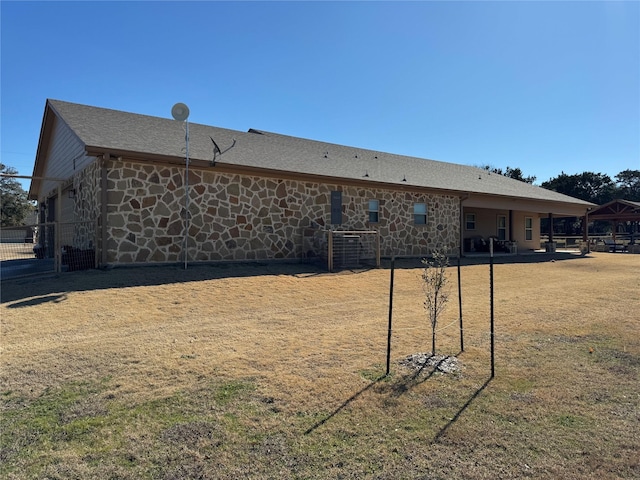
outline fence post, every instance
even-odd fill
[[[98,239],[99,223],[99,219],[95,219],[95,225],[93,238],[94,256],[94,268],[98,268],[99,264],[99,260]]]
[[[494,354],[495,350],[494,333],[494,273],[493,242],[493,238],[490,238],[490,339],[491,361],[491,378],[494,378],[495,374],[495,358]]]
[[[391,350],[392,328],[393,295],[394,275],[395,256],[392,256],[391,262],[390,283],[389,305],[388,328],[387,347],[386,370],[386,375],[388,376],[390,372],[390,360]]]
[[[464,351],[463,328],[462,300],[461,279],[461,253],[462,247],[460,247],[460,251],[458,255],[457,262],[458,292],[459,314],[460,343],[460,351],[462,352]]]
[[[328,238],[327,236],[328,257],[327,262],[328,260],[328,268],[329,272],[333,272],[333,233],[330,229],[327,232]]]

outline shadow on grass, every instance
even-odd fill
[[[52,294],[43,296],[31,298],[27,300],[22,301],[13,303],[7,306],[12,309],[19,308],[29,307],[51,302],[54,303],[59,303],[67,299],[67,294]]]
[[[304,432],[305,436],[311,433],[324,424],[330,420],[341,411],[356,399],[377,384],[382,380],[386,378],[386,375],[382,375],[365,387],[353,395],[327,416],[315,424]]]
[[[588,258],[592,258],[588,255],[583,255],[578,252],[570,251],[563,251],[554,253],[540,252],[530,252],[518,254],[498,253],[494,254],[493,261],[495,265],[504,264],[513,264],[542,263],[569,260],[578,260]],[[461,259],[461,266],[490,264],[490,254],[488,253],[470,254],[466,254]],[[423,256],[412,258],[395,258],[395,269],[409,269],[424,268],[422,262]],[[381,264],[382,268],[390,268],[390,259],[383,259]],[[457,258],[453,257],[450,260],[450,267],[455,267],[457,262]]]
[[[338,270],[330,274],[326,269],[326,265],[320,261],[311,261],[307,262],[267,260],[262,261],[201,263],[194,263],[185,270],[181,264],[133,265],[107,269],[99,269],[60,273],[52,273],[52,265],[48,266],[46,272],[29,276],[16,276],[5,268],[0,276],[2,281],[1,298],[0,302],[6,303],[36,296],[43,296],[65,292],[97,290],[124,287],[148,286],[226,278],[277,275],[287,275],[299,278],[311,278],[327,275],[356,275],[372,270],[374,266],[363,264],[361,268]],[[587,258],[569,253],[559,253],[553,254],[537,253],[526,255],[507,255],[494,258],[494,263],[528,263]],[[395,269],[408,269],[423,268],[421,256],[416,258],[396,259]],[[461,259],[461,266],[489,263],[488,253],[486,256],[466,257]],[[390,259],[383,259],[381,269],[390,269]],[[22,272],[15,270],[16,275]]]
[[[395,382],[388,387],[393,395],[397,397],[403,394],[412,388],[423,383],[433,376],[442,362],[447,358],[445,357],[436,364],[430,372],[424,377],[420,377],[421,373],[425,370],[426,363],[419,369],[410,375],[404,377],[397,382]],[[329,421],[355,400],[387,377],[386,375],[382,375],[362,389],[353,395],[327,416],[313,425],[304,432],[305,435],[311,434],[317,429]],[[460,417],[473,402],[484,390],[488,386],[493,378],[488,378],[472,395],[458,411],[449,421],[436,435],[432,443],[436,443],[445,435],[448,430]]]
[[[492,378],[488,378],[485,382],[467,401],[459,410],[449,421],[436,435],[432,443],[436,443],[445,435],[448,430],[459,418],[473,402],[491,382]]]
[[[180,265],[134,266],[120,267],[108,269],[94,269],[74,272],[50,273],[45,275],[13,278],[2,273],[1,303],[20,301],[26,298],[41,297],[63,293],[109,289],[125,287],[152,286],[213,280],[215,279],[286,275],[301,278],[332,275],[320,266],[311,263],[245,262],[237,263],[198,264],[190,265],[186,270]]]

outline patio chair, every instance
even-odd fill
[[[627,250],[627,246],[621,243],[616,242],[612,239],[604,239],[603,241],[606,247],[608,248],[609,252],[624,252]]]

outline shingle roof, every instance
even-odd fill
[[[367,181],[376,184],[411,186],[454,191],[568,203],[588,207],[590,203],[474,167],[363,149],[294,137],[252,129],[245,132],[189,123],[189,151],[191,159],[209,161],[213,159],[212,137],[224,153],[215,160],[220,163],[299,174],[317,175],[339,179]],[[183,126],[174,120],[95,107],[48,99],[48,104],[76,134],[88,149],[182,158],[185,146]]]

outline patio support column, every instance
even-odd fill
[[[513,210],[509,210],[508,223],[509,221],[508,230],[508,241],[513,241],[513,226],[512,228],[513,220]]]
[[[549,242],[553,242],[553,215],[552,213],[548,213],[549,227],[549,233],[548,240]]]
[[[583,217],[582,216],[583,226],[582,230],[583,236],[583,240],[584,242],[588,242],[588,213],[587,211]]]
[[[464,256],[464,231],[465,223],[463,203],[466,200],[471,196],[468,192],[464,197],[460,197],[459,206],[459,252],[460,256]]]

